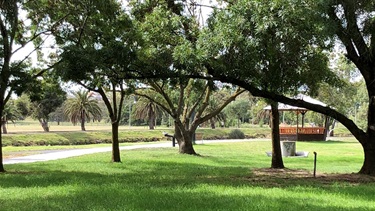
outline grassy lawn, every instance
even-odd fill
[[[310,151],[309,158],[284,158],[284,163],[289,169],[282,171],[269,171],[270,159],[264,152],[269,151],[271,146],[269,141],[196,145],[195,149],[201,156],[182,155],[177,153],[177,148],[143,149],[122,152],[123,163],[110,163],[110,153],[102,153],[48,162],[27,164],[6,165],[7,173],[0,175],[0,210],[375,210],[375,179],[350,173],[358,171],[362,163],[362,153],[360,145],[353,138],[343,141],[313,142],[297,142],[297,151]],[[312,151],[318,152],[318,178],[312,178],[313,158]]]

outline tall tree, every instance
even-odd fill
[[[209,113],[206,110],[208,107],[210,99],[216,87],[212,81],[206,81],[182,78],[178,80],[164,80],[160,81],[150,80],[146,83],[151,87],[148,89],[135,90],[137,95],[144,97],[157,104],[173,118],[175,125],[175,133],[174,135],[179,145],[179,152],[186,154],[196,154],[193,145],[193,137],[198,126],[212,118],[222,111],[229,103],[236,99],[236,97],[244,92],[244,90],[240,89],[235,90],[232,95],[229,96],[225,99],[221,99],[220,105],[216,109]]]
[[[284,8],[294,9],[289,11],[288,14],[295,14],[296,7],[301,6],[300,9],[304,13],[294,17],[299,21],[298,17],[303,17],[302,23],[306,26],[313,24],[319,29],[328,29],[317,34],[315,30],[301,30],[318,38],[324,36],[329,39],[332,34],[340,41],[346,50],[346,57],[356,65],[365,81],[367,89],[368,107],[367,124],[365,132],[361,129],[350,119],[343,114],[332,108],[309,103],[302,100],[292,99],[269,90],[261,89],[250,81],[252,80],[244,76],[234,77],[230,74],[214,74],[224,81],[233,83],[243,87],[250,91],[252,95],[266,98],[291,105],[303,107],[329,116],[335,119],[341,123],[352,133],[362,146],[364,151],[364,161],[359,173],[366,174],[375,175],[375,108],[374,104],[375,94],[375,82],[375,67],[374,63],[375,59],[375,39],[375,35],[373,14],[375,11],[375,2],[370,0],[360,1],[343,0],[339,1],[303,1]],[[306,75],[312,78],[322,73],[305,72]],[[288,77],[294,77],[293,71]],[[316,43],[321,46],[325,43]],[[247,9],[252,7],[243,7]],[[317,61],[316,64],[322,63]],[[277,13],[280,15],[285,13]]]
[[[14,92],[20,95],[26,89],[33,79],[40,75],[53,64],[46,64],[40,60],[44,57],[40,54],[38,58],[44,69],[40,71],[31,71],[30,64],[30,59],[34,51],[39,53],[42,47],[46,47],[45,42],[48,37],[49,32],[53,29],[56,23],[46,19],[42,21],[34,21],[36,16],[31,16],[29,8],[30,4],[38,4],[39,1],[4,0],[3,0],[0,3],[0,89],[0,116],[3,116],[3,112],[6,104]],[[2,138],[0,134],[0,172],[4,172],[2,150]],[[20,13],[22,9],[23,14]]]
[[[209,73],[220,78],[237,78],[262,90],[279,94],[296,94],[303,87],[306,92],[314,93],[320,81],[328,80],[330,75],[327,66],[327,61],[322,49],[315,46],[323,42],[310,31],[317,29],[313,23],[305,24],[305,16],[307,12],[304,8],[304,1],[299,2],[286,0],[278,1],[268,0],[264,1],[250,0],[241,0],[229,4],[226,10],[215,13],[208,26],[208,33],[201,37],[202,44],[207,50],[207,54],[212,59],[208,61],[206,66]],[[271,127],[273,132],[272,139],[272,159],[271,168],[284,168],[280,147],[278,101],[270,100],[272,118]]]
[[[14,123],[15,121],[19,120],[22,116],[21,114],[16,108],[14,100],[10,100],[5,106],[5,108],[3,112],[3,116],[1,116],[1,122],[2,132],[3,134],[7,134],[7,131],[6,124],[10,122],[9,121]]]
[[[86,130],[85,126],[85,122],[91,120],[96,121],[95,120],[99,121],[101,118],[101,110],[99,106],[98,101],[95,97],[94,93],[87,91],[83,91],[81,90],[74,93],[73,92],[74,97],[72,98],[67,99],[67,100],[64,105],[64,112],[65,116],[69,118],[71,122],[75,125],[79,122],[80,122],[81,126],[81,130],[84,131]]]
[[[35,89],[32,89],[26,92],[29,94],[32,105],[32,117],[38,120],[40,124],[45,132],[49,132],[49,115],[53,112],[60,106],[61,106],[66,99],[66,93],[61,87],[59,83],[49,78],[40,82],[40,86],[36,84],[34,84]]]
[[[137,37],[134,31],[132,21],[127,14],[121,7],[121,4],[117,0],[101,1],[87,0],[81,1],[71,0],[64,3],[58,2],[47,3],[49,10],[45,11],[47,17],[53,17],[53,19],[63,19],[65,24],[58,26],[54,32],[58,45],[62,48],[61,61],[58,66],[59,74],[65,81],[72,81],[91,91],[99,93],[107,108],[109,115],[112,128],[112,162],[121,162],[118,137],[118,129],[122,114],[124,99],[130,86],[125,80],[128,74],[132,73],[132,67],[135,60],[135,52],[137,45],[135,38]],[[60,12],[53,7],[61,7]]]

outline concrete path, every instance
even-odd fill
[[[26,156],[18,157],[11,158],[3,160],[3,164],[9,164],[26,163],[39,162],[66,158],[84,155],[89,154],[104,152],[110,152],[112,147],[97,147],[99,148],[77,149],[65,150],[61,150],[50,152],[45,153]],[[124,146],[120,147],[120,150],[130,150],[144,148],[155,148],[172,147],[172,142],[164,142],[166,143],[150,144],[145,144],[130,146]],[[224,142],[235,142],[258,141],[268,141],[271,139],[242,139],[238,140],[200,140],[195,143],[200,144],[219,143]],[[176,143],[176,149],[178,146]]]

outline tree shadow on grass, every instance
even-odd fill
[[[263,210],[274,209],[281,209],[289,201],[295,203],[290,210],[297,210],[307,206],[311,210],[334,210],[339,208],[330,206],[322,198],[312,202],[305,202],[294,195],[272,194],[274,189],[287,193],[293,193],[297,192],[302,196],[307,193],[315,192],[318,197],[323,190],[327,197],[331,194],[341,194],[350,198],[354,198],[371,202],[375,193],[375,180],[371,177],[363,177],[357,174],[349,175],[318,175],[318,178],[313,178],[311,173],[303,170],[268,171],[267,169],[250,169],[246,162],[236,167],[233,161],[229,160],[218,163],[216,157],[202,157],[198,159],[208,159],[214,163],[212,165],[189,162],[154,160],[150,161],[140,160],[133,160],[119,164],[104,162],[81,160],[71,160],[72,163],[55,161],[35,164],[27,164],[17,165],[8,172],[0,175],[0,186],[3,191],[12,190],[28,190],[32,189],[41,190],[42,195],[31,195],[25,198],[21,197],[16,200],[7,200],[3,205],[7,207],[17,206],[21,204],[29,204],[28,208],[35,210],[49,209],[68,210],[86,209],[107,210],[155,210],[184,210],[188,208],[192,210],[246,210],[259,209]],[[55,189],[61,189],[61,193],[54,193]],[[339,210],[346,210],[343,206]],[[249,190],[258,190],[253,192]]]

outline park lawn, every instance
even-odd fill
[[[297,142],[297,151],[310,151],[309,158],[283,158],[288,170],[269,171],[270,159],[264,152],[270,150],[271,145],[270,141],[264,141],[233,143],[218,143],[195,145],[195,149],[201,156],[182,155],[177,153],[177,148],[143,149],[122,152],[122,163],[110,163],[110,153],[101,153],[54,161],[27,164],[5,165],[8,172],[0,175],[0,210],[303,210],[374,210],[375,178],[350,174],[358,171],[362,163],[362,153],[360,145],[355,140],[312,142]],[[317,179],[312,177],[313,160],[312,151],[319,153],[317,165],[318,173]]]

